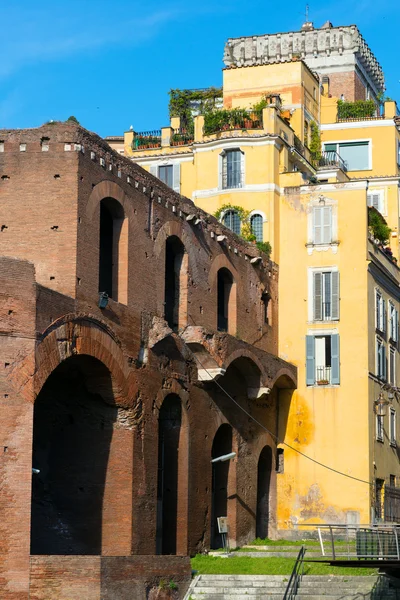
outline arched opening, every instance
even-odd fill
[[[220,517],[228,516],[228,486],[229,480],[230,460],[223,462],[217,462],[212,464],[212,499],[211,522],[211,548],[216,549],[221,548],[223,543],[222,538],[218,530],[217,518]],[[219,428],[214,438],[212,449],[212,459],[232,452],[232,430],[231,426],[227,424],[223,424]]]
[[[228,332],[232,334],[236,334],[236,285],[230,271],[226,268],[220,268],[217,274],[217,330]]]
[[[187,263],[188,259],[183,243],[175,236],[170,236],[166,242],[165,267],[165,319],[171,329],[176,330],[187,325]]]
[[[179,450],[181,433],[182,415],[181,400],[177,395],[171,394],[165,398],[159,413],[158,452],[157,512],[156,554],[177,554],[178,496],[179,468]]]
[[[103,363],[90,356],[72,356],[59,365],[48,378],[37,398],[34,409],[33,430],[33,452],[32,467],[41,471],[33,476],[32,482],[31,527],[31,554],[72,555],[102,554],[104,501],[105,487],[113,429],[117,416],[110,373]],[[107,506],[107,511],[113,513],[113,498]]]
[[[99,251],[99,292],[106,292],[110,298],[122,303],[127,303],[128,268],[128,219],[125,218],[124,210],[119,202],[112,198],[105,198],[100,203],[100,228]]]
[[[261,452],[259,457],[257,473],[257,498],[256,521],[256,536],[263,539],[268,537],[270,501],[270,485],[272,465],[272,450],[270,446],[265,446]]]

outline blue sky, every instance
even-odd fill
[[[168,3],[152,0],[144,2],[120,0],[87,0],[17,1],[3,0],[0,72],[0,127],[15,128],[35,127],[50,119],[65,119],[73,113],[83,126],[102,135],[121,135],[131,124],[137,131],[158,128],[168,124],[168,90],[173,87],[196,88],[221,84],[223,47],[225,38],[299,29],[304,19],[305,3],[299,1],[279,3],[254,0],[250,3],[237,0],[218,2],[207,0],[193,2],[172,0]],[[371,1],[328,0],[324,4],[310,3],[310,18],[318,28],[328,19],[335,25],[357,24],[367,42],[383,67],[386,76],[387,94],[400,101],[398,45],[397,3],[393,0]]]

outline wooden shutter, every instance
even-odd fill
[[[313,207],[313,244],[322,244],[322,207]]]
[[[397,343],[398,341],[398,337],[399,319],[399,315],[397,309],[395,309],[394,314],[395,319],[394,328],[394,336],[393,341]]]
[[[381,329],[383,333],[386,333],[387,329],[387,314],[386,303],[384,299],[382,297],[381,301],[382,305],[382,329]]]
[[[315,341],[314,336],[306,336],[306,385],[315,385]]]
[[[332,210],[330,206],[326,206],[321,209],[322,211],[322,243],[330,244],[332,240]]]
[[[316,271],[313,276],[314,281],[313,282],[313,320],[322,320],[322,273]]]
[[[384,344],[383,343],[381,347],[382,353],[382,376],[383,380],[387,381],[387,365],[386,348]]]
[[[340,384],[340,377],[339,342],[339,336],[340,335],[336,334],[331,336],[331,384]]]
[[[173,190],[178,193],[180,193],[180,163],[178,163],[173,165]]]
[[[154,165],[150,166],[150,173],[155,176],[157,177],[158,175],[158,167],[157,165]]]
[[[331,290],[331,320],[339,320],[339,271],[332,271],[331,276],[331,283],[332,281]]]

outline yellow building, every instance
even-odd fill
[[[216,213],[236,234],[253,233],[260,249],[269,252],[279,266],[279,355],[298,366],[298,388],[294,393],[282,389],[280,401],[280,453],[276,523],[280,534],[289,536],[305,523],[368,523],[375,520],[400,521],[400,511],[391,500],[400,481],[397,416],[400,412],[398,318],[400,307],[400,284],[398,232],[399,217],[400,145],[399,123],[395,101],[378,102],[384,89],[383,71],[355,26],[335,28],[328,22],[319,30],[306,22],[301,31],[227,40],[222,90],[207,94],[185,92],[186,112],[172,116],[170,126],[140,134],[130,129],[123,137],[107,138],[111,145],[209,212]]]

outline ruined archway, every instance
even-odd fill
[[[269,446],[264,446],[259,457],[257,471],[257,497],[256,520],[256,537],[264,539],[268,536],[270,505],[270,490],[271,482],[272,460],[272,448]]]
[[[210,545],[212,549],[222,548],[222,538],[218,531],[217,518],[219,517],[228,516],[228,491],[230,466],[231,460],[221,462],[212,463],[212,496],[211,519],[211,532]],[[232,427],[228,424],[222,424],[219,428],[214,438],[212,449],[212,459],[228,454],[232,452]]]
[[[112,500],[104,507],[105,486],[109,460],[110,447],[117,414],[110,372],[102,362],[89,355],[75,355],[66,359],[52,372],[43,386],[36,400],[34,411],[32,467],[41,471],[33,476],[31,513],[32,517],[31,536],[31,554],[84,554],[101,554],[103,547],[103,511],[112,509]]]

